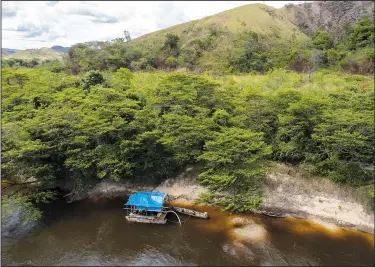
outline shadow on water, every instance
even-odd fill
[[[209,212],[210,220],[204,220],[182,216],[183,225],[174,224],[160,225],[129,223],[125,220],[123,206],[125,199],[117,199],[95,201],[88,200],[67,204],[62,199],[44,207],[44,216],[39,225],[32,232],[15,239],[3,241],[2,248],[3,265],[113,265],[130,265],[141,266],[164,265],[224,265],[228,266],[241,265],[374,265],[374,235],[341,229],[331,229],[305,220],[277,219],[253,215],[244,215],[240,216],[246,221],[246,225],[234,226],[232,220],[238,216],[223,212],[213,207],[194,207],[198,210]]]

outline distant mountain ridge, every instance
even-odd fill
[[[37,49],[33,49],[19,50],[9,54],[4,54],[2,51],[2,58],[5,59],[15,59],[30,60],[34,59],[45,60],[61,60],[63,56],[64,53],[56,51],[50,48],[45,47],[43,48]]]
[[[18,59],[32,59],[30,58],[35,57],[38,59],[59,59],[63,56],[55,53],[66,53],[69,51],[70,47],[66,47],[58,45],[55,45],[49,48],[46,47],[37,49],[18,49],[6,48],[2,48],[2,58],[7,59],[13,58]],[[100,48],[100,47],[104,42],[99,42],[94,41],[85,43],[86,44],[93,48]]]
[[[16,51],[21,51],[17,49],[5,48],[3,48],[1,49],[2,55],[8,55],[18,52]]]
[[[61,60],[63,56],[63,54],[68,52],[70,48],[71,47],[65,47],[58,45],[56,45],[49,48],[46,47],[38,49],[24,49],[24,50],[8,48],[2,48],[2,58],[5,59],[17,59],[30,60],[34,59],[47,60]]]
[[[69,52],[67,51],[71,48],[69,47],[65,47],[57,45],[53,46],[52,45],[51,49],[57,52],[63,52],[61,53]]]

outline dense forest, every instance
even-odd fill
[[[208,38],[196,41],[189,49],[180,47],[178,35],[167,35],[156,57],[138,49],[129,40],[119,39],[109,42],[100,49],[95,49],[83,44],[73,45],[64,61],[37,61],[7,60],[2,62],[2,170],[3,188],[15,186],[17,189],[3,196],[3,216],[9,214],[16,205],[21,205],[29,218],[38,218],[40,213],[33,204],[48,201],[55,194],[49,190],[63,185],[78,193],[86,189],[88,185],[104,179],[154,184],[174,175],[188,164],[200,165],[199,181],[209,188],[209,192],[202,195],[198,201],[221,206],[232,211],[248,211],[260,204],[267,168],[276,161],[309,166],[314,174],[328,177],[338,183],[361,186],[373,183],[372,171],[374,139],[374,77],[357,75],[361,73],[373,73],[374,55],[374,23],[366,17],[348,30],[345,38],[335,44],[327,32],[318,29],[310,43],[291,42],[289,46],[270,48],[262,43],[268,40],[253,32],[242,33],[236,36],[236,48],[214,69],[199,70],[196,64],[200,50],[209,49],[224,31],[215,28]],[[25,191],[21,185],[28,185]]]

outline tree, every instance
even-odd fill
[[[326,54],[327,62],[329,66],[333,66],[337,64],[343,57],[342,52],[341,54],[338,50],[334,49],[331,48],[326,51]]]
[[[77,44],[72,46],[69,50],[68,55],[65,59],[66,59],[66,63],[67,67],[71,70],[72,74],[77,74],[81,72],[97,69],[98,62],[95,57],[98,52],[98,51],[91,48],[88,45],[84,44]]]
[[[177,62],[176,58],[175,58],[171,56],[166,59],[166,64],[168,68],[173,69],[177,67],[178,66],[178,62]]]
[[[124,30],[124,37],[126,42],[130,42],[131,40],[130,32],[126,30]]]
[[[114,73],[113,78],[113,82],[112,84],[114,88],[119,88],[123,90],[126,90],[130,88],[131,86],[131,80],[132,80],[134,76],[130,70],[125,68],[120,68]]]
[[[137,56],[137,48],[117,42],[94,51],[83,45],[75,46],[72,59],[77,65],[80,73],[73,75],[62,72],[54,72],[53,61],[34,68],[24,68],[15,69],[8,67],[2,69],[2,160],[1,171],[3,177],[11,184],[24,185],[34,180],[33,188],[26,187],[11,199],[6,199],[4,203],[9,211],[14,203],[23,202],[32,216],[39,216],[31,207],[37,200],[34,196],[51,188],[63,185],[71,191],[68,197],[76,196],[100,179],[120,181],[129,180],[135,183],[157,183],[189,164],[199,164],[202,169],[200,179],[210,190],[199,199],[207,203],[220,205],[232,211],[243,211],[252,209],[260,203],[263,178],[272,147],[272,158],[279,161],[312,164],[315,172],[326,175],[336,182],[357,185],[369,184],[374,145],[373,88],[372,77],[357,75],[341,75],[325,70],[317,71],[307,80],[305,75],[279,69],[261,76],[252,75],[211,79],[210,74],[199,75],[160,72],[146,73],[133,73],[124,67]],[[153,64],[154,54],[134,61],[144,64]],[[103,64],[113,71],[85,70],[99,67]],[[364,51],[374,53],[370,48],[360,48],[358,52]],[[295,50],[297,55],[311,50]],[[84,58],[91,54],[94,58]],[[257,52],[252,59],[257,59]]]
[[[279,125],[276,137],[276,144],[274,147],[274,153],[277,158],[289,162],[299,162],[305,160],[308,156],[308,154],[315,153],[316,143],[311,136],[314,131],[314,127],[318,124],[320,116],[327,104],[327,100],[308,94],[302,95],[298,92],[288,91],[290,92],[282,92],[281,97],[276,100],[276,104],[280,107],[282,106],[286,107],[279,111],[278,117]]]
[[[174,57],[178,57],[180,53],[179,44],[179,40],[180,40],[179,36],[178,36],[174,34],[167,34],[166,37],[166,41],[165,39],[164,45],[162,49],[166,55],[166,57],[170,56]]]
[[[228,61],[230,66],[232,66],[234,70],[241,72],[248,72],[252,69],[259,71],[263,71],[263,65],[261,57],[259,55],[260,49],[259,38],[257,33],[250,31],[240,34],[237,38],[235,47],[229,57]]]
[[[311,59],[312,54],[310,50],[303,50],[300,49],[296,50],[292,50],[289,55],[289,60],[288,64],[290,69],[294,71],[301,72],[306,72],[312,69],[312,63],[310,59]]]
[[[224,210],[228,210],[236,212],[241,212],[250,210],[256,207],[260,204],[260,199],[262,179],[265,173],[265,165],[264,158],[271,153],[271,147],[266,145],[263,140],[263,134],[239,128],[225,128],[222,132],[216,133],[213,140],[209,141],[205,144],[203,154],[197,158],[205,163],[205,171],[199,175],[200,181],[209,188],[209,192],[200,196],[199,202],[201,202],[223,206]]]
[[[25,74],[19,73],[17,73],[11,76],[7,77],[6,82],[7,80],[8,85],[18,85],[22,88],[23,88],[26,82],[29,81],[29,77]]]
[[[319,30],[314,33],[313,41],[314,47],[320,50],[326,50],[330,48],[332,48],[333,42],[331,37],[329,33],[323,30]]]
[[[319,68],[323,66],[325,62],[325,55],[323,51],[314,49],[311,52],[310,63],[311,61],[311,67],[310,72],[314,72],[315,71]]]
[[[1,214],[1,218],[3,222],[9,220],[13,213],[19,211],[21,215],[21,220],[28,221],[38,220],[42,216],[42,212],[34,203],[48,203],[52,201],[56,197],[56,193],[52,191],[44,191],[38,192],[34,190],[29,190],[25,187],[28,193],[19,194],[21,193],[9,194],[2,194],[1,205],[2,212]]]
[[[215,93],[216,89],[219,85],[215,82],[206,78],[183,74],[172,74],[162,80],[158,85],[155,92],[156,96],[153,100],[151,104],[156,114],[160,119],[158,128],[163,134],[159,141],[162,144],[172,153],[175,160],[181,165],[190,162],[194,162],[202,152],[205,141],[210,138],[211,132],[215,126],[209,115],[213,110],[215,106]]]
[[[171,50],[179,48],[178,47],[178,43],[180,39],[177,35],[173,34],[167,34],[166,37],[165,44],[164,42],[164,47],[167,48],[171,49]]]
[[[95,85],[102,84],[104,81],[103,75],[100,72],[96,71],[91,71],[86,74],[84,79],[82,80],[83,88],[85,91],[90,92],[90,87]]]
[[[374,23],[370,18],[366,17],[357,22],[349,34],[348,39],[348,43],[347,45],[350,50],[353,50],[364,47],[375,44],[374,43]]]

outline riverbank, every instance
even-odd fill
[[[267,175],[268,182],[262,203],[258,210],[265,214],[287,217],[309,219],[333,228],[332,224],[342,227],[354,229],[373,234],[374,232],[374,213],[365,203],[366,192],[362,192],[351,187],[347,186],[341,186],[326,178],[313,176],[300,169],[282,164],[276,164]]]
[[[307,173],[297,168],[283,164],[277,164],[269,170],[267,177],[267,186],[263,198],[263,202],[255,212],[264,214],[270,216],[308,219],[324,225],[328,227],[333,227],[337,226],[354,229],[373,234],[374,230],[374,215],[373,211],[368,210],[363,203],[361,193],[352,188],[348,187],[340,186],[325,178],[311,176]],[[156,187],[146,186],[140,186],[128,183],[118,183],[103,181],[88,191],[86,197],[94,201],[101,198],[110,198],[128,195],[138,191],[147,191],[158,190],[167,193],[170,200],[188,204],[193,204],[198,195],[207,190],[196,181],[197,175],[193,167],[188,167],[184,172],[174,178],[168,179]]]
[[[250,213],[244,214],[232,214],[220,211],[220,208],[212,206],[194,206],[195,210],[209,212],[210,220],[205,220],[179,215],[183,223],[181,227],[174,216],[170,216],[171,223],[166,226],[157,226],[125,222],[125,212],[120,208],[125,198],[98,199],[97,203],[89,199],[68,203],[61,198],[41,207],[44,214],[36,228],[26,234],[2,239],[2,264],[9,266],[35,265],[40,266],[65,266],[69,265],[82,266],[181,266],[281,266],[373,266],[374,250],[374,235],[340,228],[330,229],[304,219],[274,218]],[[183,206],[191,205],[180,203],[176,199],[176,204]]]

